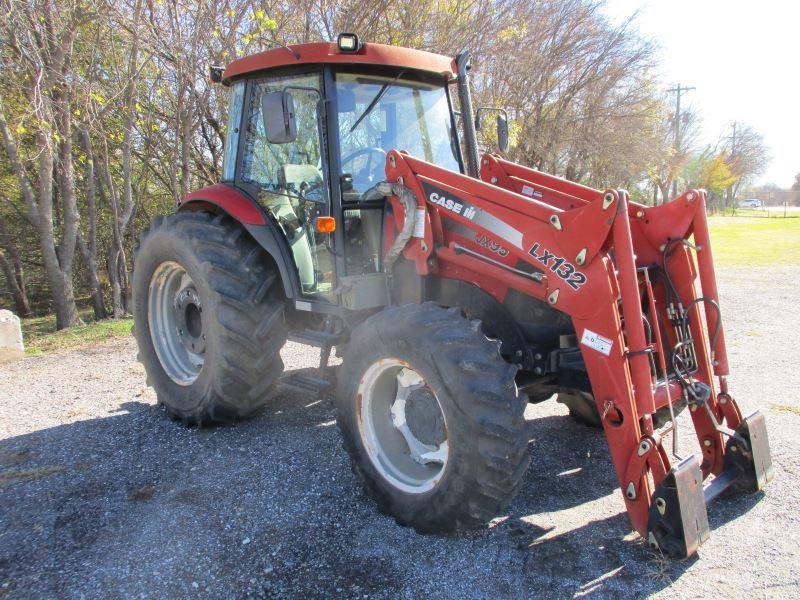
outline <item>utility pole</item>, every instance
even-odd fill
[[[737,122],[733,121],[731,125],[732,129],[732,134],[730,138],[731,142],[730,157],[731,161],[735,161],[736,154],[737,150],[736,146],[737,126]],[[734,185],[733,183],[728,186],[727,191],[727,204],[732,208],[734,204],[734,196],[733,191]]]
[[[673,88],[668,89],[667,92],[676,94],[676,105],[674,121],[674,126],[675,130],[674,137],[674,145],[676,156],[677,157],[681,150],[681,131],[680,127],[681,123],[681,98],[682,94],[696,89],[695,87],[687,87],[683,86],[679,83]],[[672,185],[672,195],[673,197],[677,196],[677,171],[676,171],[673,178]],[[666,197],[663,201],[667,201]]]

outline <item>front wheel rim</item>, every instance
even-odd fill
[[[206,331],[202,303],[193,280],[182,266],[172,261],[165,261],[154,270],[148,290],[148,318],[150,334],[154,350],[165,373],[176,383],[183,386],[191,385],[198,377],[204,364],[206,345]]]
[[[368,368],[361,379],[357,391],[357,413],[359,430],[364,446],[372,464],[379,474],[394,487],[406,493],[419,494],[430,491],[441,481],[446,469],[450,452],[447,424],[440,402],[431,388],[420,374],[405,361],[389,358],[377,361]]]

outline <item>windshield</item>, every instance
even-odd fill
[[[336,77],[341,169],[342,173],[353,177],[353,192],[362,193],[385,178],[385,161],[387,150],[407,150],[411,155],[456,172],[460,170],[457,149],[445,87],[390,77],[338,73]]]

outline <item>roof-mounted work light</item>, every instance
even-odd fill
[[[345,53],[356,53],[363,48],[363,44],[358,38],[357,34],[351,33],[339,33],[337,40],[337,45],[340,52]]]
[[[218,83],[222,82],[224,71],[224,67],[216,65],[209,65],[209,78],[212,83]]]

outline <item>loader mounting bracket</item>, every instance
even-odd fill
[[[673,466],[655,490],[649,512],[648,531],[648,541],[650,545],[668,555],[683,558],[691,556],[703,542],[709,538],[710,534],[706,505],[703,492],[703,478],[699,463],[693,454]]]
[[[767,483],[772,480],[774,474],[772,464],[767,432],[764,417],[758,410],[741,421],[735,432],[739,435],[728,439],[725,455],[725,471],[738,474],[731,490],[738,492],[754,492],[762,490]]]

